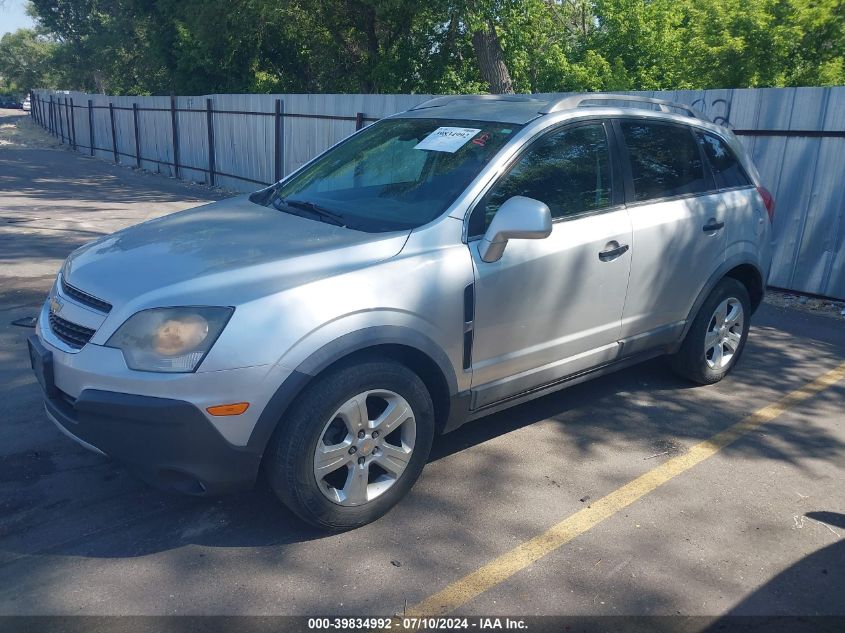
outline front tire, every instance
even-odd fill
[[[338,531],[356,528],[378,519],[400,501],[416,481],[429,456],[435,428],[433,406],[430,395],[421,379],[407,367],[392,361],[367,361],[330,372],[307,387],[286,415],[276,432],[269,448],[267,463],[269,484],[279,499],[304,521],[322,529]]]
[[[678,352],[671,357],[672,368],[679,374],[698,384],[713,384],[723,379],[740,358],[746,342],[750,323],[751,306],[747,288],[734,278],[724,278],[716,286],[700,308]]]

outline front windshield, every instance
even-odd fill
[[[426,119],[387,119],[374,124],[336,147],[281,185],[277,184],[252,196],[251,201],[286,212],[367,232],[381,232],[412,229],[433,220],[445,210],[489,161],[522,126],[518,125],[464,120]]]

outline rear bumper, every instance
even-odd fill
[[[190,494],[204,495],[219,494],[250,488],[255,482],[261,458],[260,452],[232,446],[217,431],[198,408],[184,401],[87,389],[74,400],[60,393],[53,397],[44,396],[47,414],[63,431],[90,449],[98,451],[126,465],[143,479],[154,486]]]

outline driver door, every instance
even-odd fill
[[[532,143],[477,205],[470,219],[470,236],[483,234],[501,204],[516,194],[536,199],[550,206],[553,222],[552,234],[546,239],[510,239],[499,261],[484,263],[479,254],[478,241],[469,241],[475,276],[475,308],[471,360],[474,410],[619,358],[619,339],[631,261],[632,227],[621,194],[614,185],[621,182],[612,159],[608,125],[598,120],[558,127]]]

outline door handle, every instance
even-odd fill
[[[605,262],[614,260],[628,251],[630,245],[620,245],[614,241],[607,244],[605,250],[599,252],[598,256],[600,260]]]
[[[711,218],[706,225],[703,226],[703,231],[708,233],[717,231],[722,229],[725,225],[725,221],[717,221]]]

